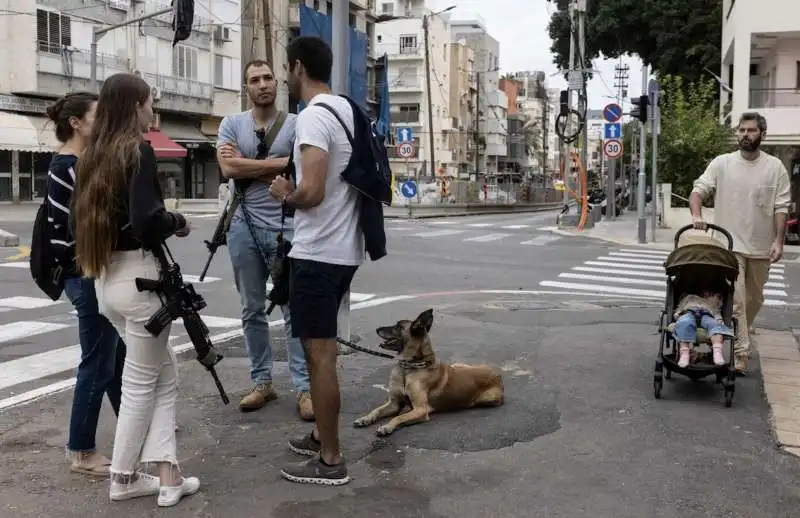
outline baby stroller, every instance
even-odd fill
[[[674,238],[675,248],[669,255],[664,264],[667,276],[666,307],[662,310],[659,328],[661,336],[654,374],[654,397],[660,399],[663,386],[663,378],[670,379],[673,372],[679,373],[694,381],[715,374],[717,383],[724,385],[725,407],[731,407],[734,393],[736,375],[734,365],[734,338],[725,336],[729,357],[727,364],[718,366],[711,361],[709,337],[703,328],[697,325],[697,339],[694,345],[694,361],[684,368],[678,365],[679,344],[672,334],[675,328],[675,310],[683,296],[690,293],[699,294],[705,289],[722,294],[722,315],[724,323],[732,329],[735,337],[737,326],[736,319],[732,317],[734,288],[739,273],[738,260],[732,251],[733,239],[729,232],[716,225],[708,224],[708,228],[717,231],[728,239],[727,249],[717,242],[695,243],[679,246],[681,234],[695,227],[689,225],[679,229]],[[701,352],[706,347],[709,353]]]

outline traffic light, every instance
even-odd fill
[[[569,112],[569,94],[568,90],[561,90],[560,93],[560,108],[559,115],[567,116]]]
[[[631,111],[630,115],[638,119],[644,124],[646,124],[648,120],[648,110],[649,98],[647,95],[643,95],[637,98],[632,98],[631,101],[634,106]]]

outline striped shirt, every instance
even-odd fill
[[[48,191],[47,195],[48,207],[48,221],[50,225],[50,241],[56,260],[66,272],[77,273],[75,262],[75,240],[70,229],[70,209],[76,181],[75,165],[77,161],[77,156],[69,154],[56,154],[52,159],[48,174]]]

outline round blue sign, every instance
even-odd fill
[[[409,180],[401,183],[401,192],[405,198],[412,198],[416,196],[417,192],[417,187],[414,181]]]

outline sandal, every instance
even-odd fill
[[[104,477],[109,475],[111,463],[107,458],[102,457],[93,463],[91,463],[84,461],[77,461],[72,464],[70,468],[70,472],[93,476]]]

